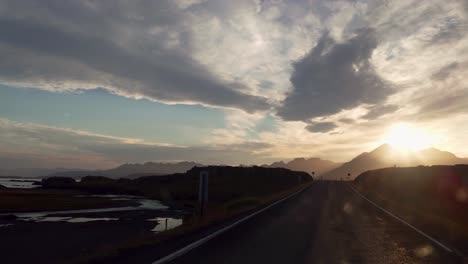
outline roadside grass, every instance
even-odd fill
[[[233,211],[238,210],[243,208],[247,208],[256,206],[262,203],[263,202],[259,199],[255,197],[245,197],[232,201],[229,202],[224,206],[226,211]]]
[[[101,262],[112,263],[114,259],[119,259],[123,256],[137,254],[137,252],[151,250],[157,257],[157,250],[159,246],[166,242],[189,237],[196,238],[197,234],[206,233],[211,233],[216,229],[231,221],[258,210],[299,190],[307,187],[313,182],[308,182],[282,191],[274,194],[258,197],[243,197],[221,204],[210,205],[207,210],[207,214],[202,218],[196,214],[191,215],[184,218],[184,224],[176,228],[157,234],[150,234],[132,239],[118,245],[105,245],[88,254],[80,256],[73,260],[69,260],[70,264],[93,263],[103,263]]]
[[[358,190],[368,198],[391,212],[397,215],[409,223],[419,228],[434,237],[447,243],[455,249],[466,254],[468,251],[468,218],[465,211],[455,215],[441,207],[439,203],[428,201],[424,202],[416,199],[412,200],[404,199],[404,195],[401,195],[397,192],[393,192],[386,190],[381,186],[373,186],[372,189],[364,187],[358,184],[353,184]]]

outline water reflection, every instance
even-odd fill
[[[134,206],[118,207],[94,209],[67,210],[55,211],[26,212],[22,213],[1,213],[0,216],[6,216],[15,215],[17,221],[40,223],[45,222],[70,223],[78,223],[104,221],[120,221],[120,218],[115,218],[107,217],[109,212],[135,211],[140,210],[162,210],[166,211],[170,208],[157,200],[149,200],[139,196],[121,195],[79,195],[84,199],[88,197],[100,197],[115,200],[121,199],[130,200],[138,202]],[[150,230],[153,232],[158,233],[178,227],[183,224],[183,219],[179,218],[165,217],[149,218],[154,216],[154,212],[147,217],[139,221],[153,221],[157,222],[156,226]],[[92,213],[89,218],[84,214]],[[10,223],[5,225],[0,225],[0,227],[11,225]]]
[[[19,178],[0,178],[0,185],[4,186],[8,188],[34,188],[39,186],[33,184],[41,181],[37,179]]]
[[[156,221],[158,222],[156,226],[152,229],[153,232],[158,233],[172,229],[177,227],[183,224],[183,219],[174,218],[170,218],[158,217],[159,218],[149,219],[147,220],[150,221]]]
[[[29,213],[1,213],[0,216],[13,214],[17,217],[22,218],[35,217],[36,215],[71,214],[96,213],[119,212],[123,211],[144,210],[167,210],[169,207],[161,203],[160,201],[156,200],[139,199],[135,199],[139,204],[135,206],[117,207],[104,208],[96,209],[84,209],[72,210],[50,211],[45,211]],[[116,194],[114,199],[129,199],[128,196],[124,196],[123,198],[119,198]]]
[[[119,218],[114,218],[100,217],[96,218],[86,217],[74,217],[66,216],[68,217],[48,216],[47,214],[35,213],[36,214],[31,214],[25,215],[18,217],[18,220],[22,221],[43,222],[61,222],[76,223],[80,223],[98,221],[112,221],[119,220]]]
[[[82,217],[75,217],[77,218],[72,218],[68,220],[67,221],[67,222],[72,223],[82,223],[86,222],[101,221],[115,221],[120,219],[118,218],[106,218],[104,217],[100,218]]]

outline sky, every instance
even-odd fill
[[[384,143],[386,136],[395,124],[409,125],[431,140],[431,146],[451,152],[461,157],[468,157],[468,84],[465,79],[468,73],[468,0],[436,1],[394,0],[390,1],[270,0],[151,0],[123,1],[0,0],[0,141],[0,168],[55,167],[103,169],[126,163],[154,161],[174,162],[186,160],[209,164],[260,164],[300,157],[317,157],[342,162]]]

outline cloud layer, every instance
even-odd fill
[[[247,142],[236,144],[232,144],[205,146],[182,146],[162,144],[130,138],[124,138],[87,132],[28,123],[15,122],[5,119],[0,119],[0,144],[3,148],[0,152],[0,167],[5,168],[53,167],[84,168],[108,168],[129,162],[162,161],[168,162],[186,160],[195,161],[207,164],[250,164],[253,160],[257,161],[269,159],[256,154],[271,145],[261,142]]]
[[[125,138],[48,126],[10,121],[8,115],[1,125],[0,154],[7,164],[22,164],[20,159],[39,160],[33,165],[55,159],[59,165],[75,160],[86,166],[148,160],[194,160],[206,163],[259,163],[263,160],[315,155],[337,160],[344,160],[381,143],[386,128],[394,123],[409,122],[448,139],[441,145],[445,149],[467,155],[461,147],[466,142],[468,106],[466,77],[468,73],[468,5],[465,0],[423,2],[414,0],[376,1],[355,1],[209,0],[113,1],[5,0],[0,2],[0,84],[43,89],[53,92],[102,88],[121,96],[134,99],[144,98],[169,104],[202,104],[224,114],[225,127],[214,129],[185,146],[147,143],[130,134]]]
[[[198,103],[207,105],[236,108],[251,112],[270,109],[266,98],[246,93],[249,89],[243,84],[222,79],[194,59],[190,53],[191,35],[187,32],[172,31],[171,27],[185,20],[179,8],[169,2],[140,1],[138,4],[130,6],[122,2],[105,3],[49,1],[41,4],[49,8],[42,9],[34,3],[8,1],[2,6],[0,24],[0,53],[4,56],[0,74],[1,80],[6,83],[50,89],[67,89],[103,87],[121,95],[132,97],[144,97],[155,100],[176,103]],[[178,30],[184,29],[180,25]]]

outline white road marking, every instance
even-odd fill
[[[186,246],[158,260],[153,262],[152,264],[159,264],[166,263],[175,259],[189,252],[189,251],[198,247],[219,235],[247,220],[260,213],[300,193],[311,186],[308,186],[278,201],[277,201],[270,205],[239,220],[233,223],[232,224],[214,232],[209,235]]]
[[[451,253],[455,253],[460,256],[460,253],[453,250],[439,241],[427,234],[417,228],[399,217],[383,208],[377,204],[367,198],[358,191],[352,186],[349,184],[347,184],[350,189],[352,190],[361,197],[373,205],[387,214],[398,220],[404,224],[420,234],[428,239],[443,249]]]

